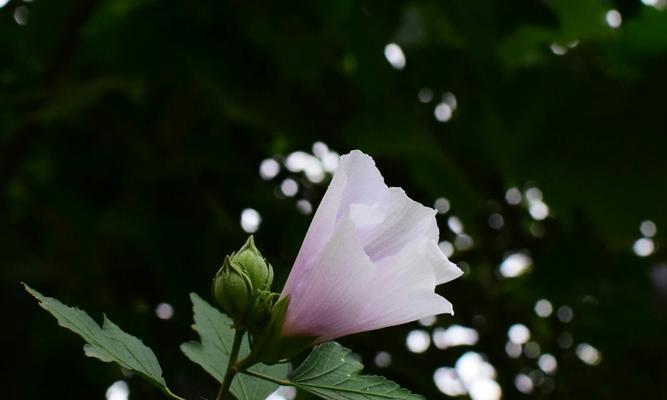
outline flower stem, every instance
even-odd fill
[[[169,388],[163,387],[165,388],[161,388],[164,394],[170,398],[178,400],[185,400],[185,399],[175,394],[168,389]]]
[[[233,379],[238,371],[236,364],[240,347],[245,331],[241,330],[236,330],[235,333],[226,372],[218,394],[215,400],[229,400],[233,398],[229,391]]]

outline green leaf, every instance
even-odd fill
[[[226,316],[202,299],[197,294],[191,293],[195,323],[192,328],[200,335],[200,342],[188,342],[181,345],[181,350],[190,360],[198,364],[219,382],[222,382],[227,366],[235,332],[232,326],[232,321]],[[238,374],[233,380],[230,390],[238,400],[263,400],[277,388],[277,384],[251,376]],[[257,364],[249,369],[258,374],[267,376],[275,380],[279,380],[287,375],[288,369],[287,364],[278,364],[270,366],[263,364]],[[248,337],[244,337],[238,356],[241,359],[249,353]]]
[[[351,350],[343,347],[334,342],[327,342],[316,347],[306,359],[291,375],[287,383],[325,399],[334,400],[368,400],[389,399],[412,400],[424,400],[424,397],[412,393],[408,390],[402,388],[394,382],[380,376],[360,375],[363,365],[351,356]]]
[[[94,357],[106,362],[113,362],[126,369],[134,371],[171,397],[177,399],[181,399],[169,390],[163,377],[161,368],[153,351],[142,343],[139,339],[123,331],[105,316],[102,328],[85,311],[65,305],[56,299],[45,296],[24,284],[26,290],[39,301],[39,305],[54,316],[58,321],[59,325],[70,330],[83,338],[87,343],[84,347],[85,354],[90,357]]]

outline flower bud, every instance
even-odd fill
[[[253,236],[251,234],[246,242],[237,253],[233,254],[231,258],[232,262],[240,266],[248,275],[255,291],[262,290],[270,290],[273,278],[273,271],[271,266],[261,254],[255,245]]]
[[[248,330],[253,333],[265,329],[271,318],[273,307],[279,298],[279,294],[266,291],[256,291],[253,299],[252,310],[248,315],[245,322]]]
[[[249,308],[252,304],[253,298],[253,288],[251,280],[246,272],[232,262],[230,256],[226,256],[223,265],[216,274],[213,281],[213,296],[219,307],[236,322],[244,320]]]
[[[220,308],[233,319],[237,328],[253,330],[261,328],[261,324],[267,323],[274,301],[269,290],[273,279],[273,271],[271,266],[263,257],[255,246],[253,237],[251,235],[239,251],[225,257],[225,261],[213,280],[213,298]]]

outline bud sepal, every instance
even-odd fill
[[[263,329],[251,334],[251,352],[244,362],[255,363],[259,362],[270,365],[292,358],[304,350],[314,345],[316,337],[312,336],[296,336],[284,335],[283,330],[284,315],[287,309],[289,299],[286,295],[278,299],[273,306],[271,310],[270,319]]]
[[[254,238],[251,234],[244,245],[240,248],[238,252],[232,254],[231,261],[245,271],[249,275],[254,291],[269,291],[271,287],[273,279],[273,271],[272,267],[262,255],[255,245]]]
[[[213,297],[220,309],[230,316],[235,322],[244,319],[253,301],[253,287],[249,276],[240,268],[232,263],[230,257],[226,256],[223,265],[216,274],[214,278],[212,287]]]

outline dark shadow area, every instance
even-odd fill
[[[667,252],[667,131],[665,125],[667,85],[667,13],[665,0],[580,0],[471,2],[418,0],[401,4],[377,1],[336,1],[294,4],[261,2],[144,0],[0,1],[0,225],[0,296],[3,306],[3,397],[9,399],[103,399],[110,384],[126,379],[132,399],[162,399],[159,392],[136,377],[125,377],[117,367],[84,357],[81,339],[62,329],[21,287],[22,280],[46,295],[83,308],[100,321],[103,312],[155,350],[172,388],[189,399],[214,398],[216,383],[181,354],[178,345],[194,338],[188,293],[193,291],[208,299],[211,279],[226,255],[244,243],[248,231],[256,230],[256,244],[276,269],[275,291],[281,288],[338,157],[356,147],[373,156],[390,186],[402,186],[412,198],[440,210],[441,247],[467,274],[442,288],[457,314],[346,338],[341,342],[358,352],[370,373],[383,374],[431,400],[459,395],[481,400],[526,398],[583,399],[667,398]]]

